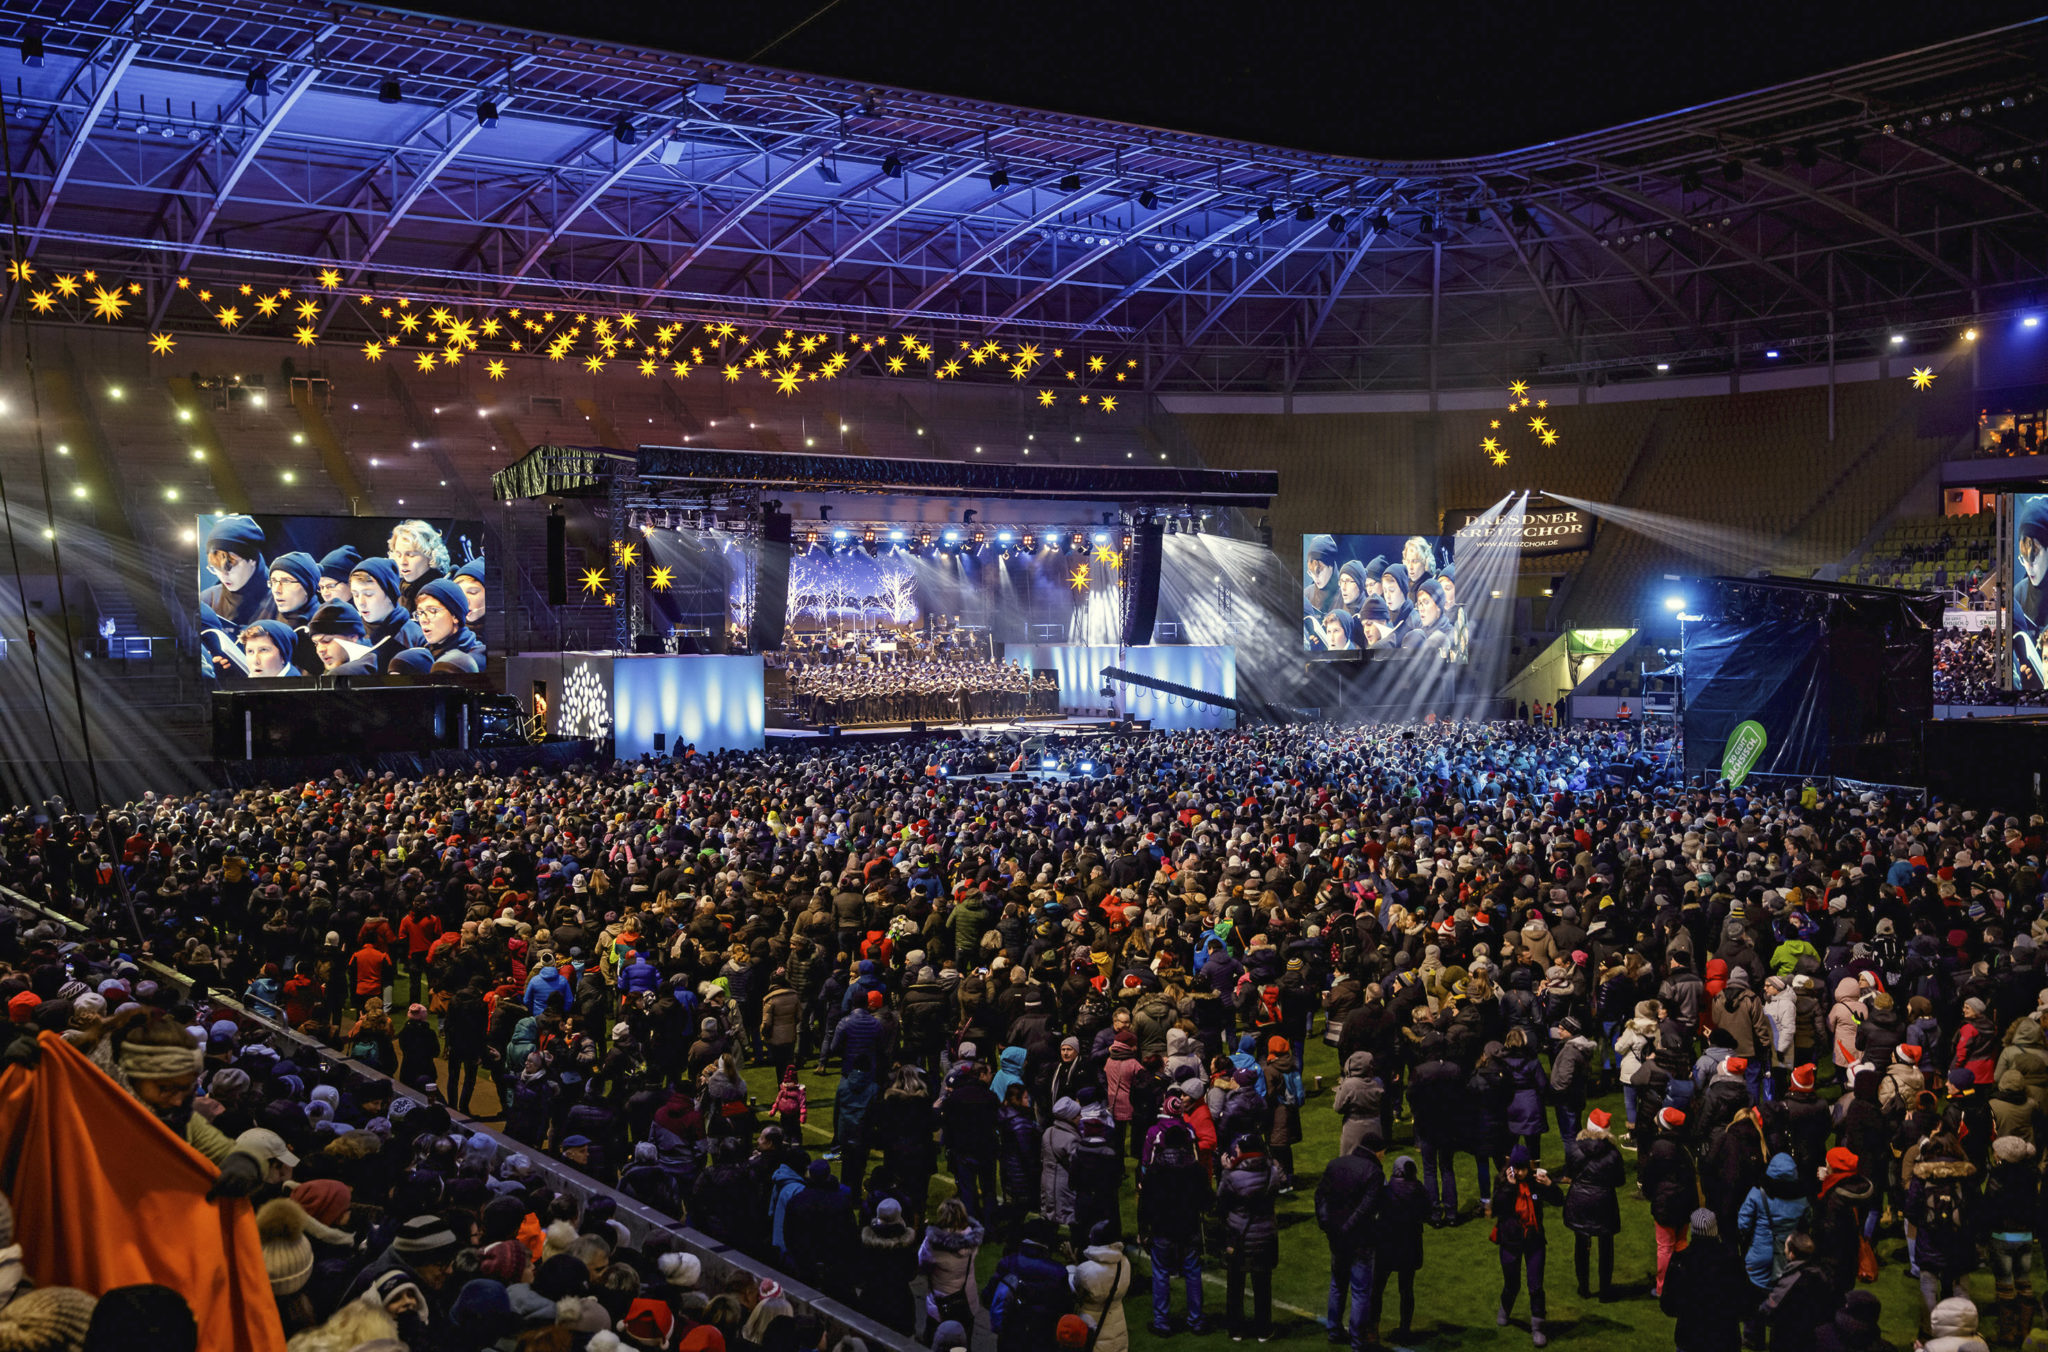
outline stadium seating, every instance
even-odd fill
[[[1993,562],[1995,514],[1987,512],[1974,515],[1904,520],[1892,525],[1874,545],[1843,574],[1843,580],[1868,585],[1914,588],[1931,588],[1968,593],[1968,583],[1988,570]]]

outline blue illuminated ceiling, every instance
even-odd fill
[[[473,301],[518,296],[829,327],[1086,342],[1133,356],[1149,390],[1406,389],[1487,385],[1511,375],[1616,369],[1656,354],[1741,353],[1747,343],[1815,360],[1830,331],[1851,346],[1891,325],[1936,324],[2037,298],[2048,248],[2040,154],[2048,110],[2040,85],[2048,23],[2037,22],[1581,137],[1477,159],[1413,163],[1334,157],[373,8],[281,0],[0,3],[0,70],[27,249],[43,260],[120,264],[168,280],[196,265],[284,279],[333,263],[354,281]],[[31,68],[18,48],[33,33],[47,54]]]

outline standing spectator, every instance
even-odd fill
[[[1769,1331],[1769,1352],[1788,1352],[1809,1347],[1817,1329],[1831,1321],[1838,1302],[1831,1277],[1815,1259],[1816,1247],[1811,1235],[1795,1231],[1784,1240],[1784,1267],[1758,1309],[1759,1316]]]
[[[1530,1044],[1526,1030],[1517,1026],[1509,1030],[1504,1041],[1501,1062],[1511,1093],[1506,1115],[1508,1133],[1522,1143],[1532,1161],[1541,1158],[1543,1136],[1549,1126],[1545,1100],[1549,1084],[1534,1047]]]
[[[1739,1236],[1744,1247],[1744,1268],[1754,1290],[1753,1301],[1759,1303],[1769,1294],[1788,1261],[1784,1243],[1806,1216],[1811,1206],[1791,1156],[1780,1151],[1769,1159],[1764,1182],[1751,1190],[1742,1203],[1738,1215]],[[1747,1339],[1754,1346],[1764,1342],[1762,1314],[1752,1316]]]
[[[1421,1183],[1430,1200],[1430,1224],[1439,1226],[1455,1222],[1459,1210],[1453,1157],[1468,1126],[1470,1092],[1464,1072],[1448,1056],[1448,1042],[1439,1034],[1428,1034],[1421,1040],[1421,1060],[1409,1080],[1408,1099],[1421,1165]]]
[[[1264,1342],[1272,1333],[1272,1274],[1279,1261],[1278,1227],[1273,1209],[1284,1180],[1280,1170],[1268,1157],[1256,1136],[1239,1137],[1218,1189],[1215,1208],[1222,1218],[1226,1265],[1226,1319],[1233,1338],[1241,1339],[1248,1333]],[[1253,1316],[1249,1325],[1244,1318],[1244,1300],[1247,1275],[1253,1288]]]
[[[1625,1179],[1625,1165],[1619,1148],[1609,1133],[1610,1114],[1595,1109],[1575,1139],[1566,1144],[1564,1169],[1569,1185],[1563,1205],[1563,1218],[1574,1236],[1574,1257],[1578,1296],[1589,1297],[1589,1249],[1598,1244],[1598,1300],[1610,1301],[1615,1239],[1621,1223],[1617,1191]]]
[[[1379,1327],[1385,1313],[1384,1298],[1389,1278],[1398,1278],[1399,1320],[1393,1336],[1405,1341],[1412,1336],[1415,1275],[1424,1261],[1424,1226],[1434,1207],[1427,1191],[1417,1178],[1415,1159],[1405,1156],[1395,1159],[1378,1223],[1374,1228],[1375,1258],[1373,1309],[1366,1328],[1372,1344],[1378,1341]]]
[[[1026,1215],[1039,1210],[1042,1169],[1040,1128],[1030,1106],[1029,1092],[1022,1082],[1014,1080],[1007,1086],[1005,1101],[998,1114],[998,1172],[1004,1199],[1004,1235],[1014,1237]]]
[[[1105,1225],[1082,1253],[1079,1261],[1068,1269],[1075,1310],[1092,1324],[1094,1352],[1128,1352],[1128,1337],[1123,1302],[1131,1287],[1133,1274],[1122,1244]]]
[[[953,1196],[940,1203],[918,1249],[918,1266],[928,1285],[927,1318],[933,1326],[951,1321],[971,1329],[980,1308],[979,1295],[975,1280],[975,1261],[984,1237],[983,1227],[971,1217],[962,1199]]]
[[[1386,1183],[1379,1155],[1381,1143],[1376,1116],[1367,1132],[1362,1133],[1350,1151],[1329,1162],[1317,1189],[1315,1201],[1316,1220],[1326,1236],[1330,1257],[1330,1276],[1325,1326],[1332,1341],[1337,1340],[1344,1329],[1347,1289],[1350,1303],[1349,1338],[1355,1349],[1374,1341],[1370,1318],[1373,1302],[1376,1249],[1374,1234],[1385,1199]]]
[[[1755,1298],[1741,1260],[1720,1238],[1716,1213],[1704,1206],[1691,1214],[1689,1242],[1669,1260],[1668,1269],[1660,1272],[1659,1308],[1677,1322],[1673,1333],[1677,1352],[1737,1352],[1742,1347],[1741,1316]]]
[[[1073,1297],[1067,1268],[1053,1256],[1052,1247],[1058,1238],[1049,1223],[1039,1219],[1027,1222],[1024,1239],[998,1262],[991,1280],[991,1322],[995,1326],[998,1352],[1041,1352],[1055,1343],[1055,1331],[1062,1316],[1072,1311]]]
[[[436,1058],[440,1045],[425,1005],[414,1002],[408,1009],[406,1020],[396,1039],[400,1059],[398,1077],[401,1083],[419,1090],[437,1079]]]
[[[942,1137],[961,1198],[975,1218],[985,1221],[995,1200],[995,1173],[998,1155],[998,1115],[1001,1107],[975,1061],[958,1063],[950,1073],[939,1107]]]
[[[1906,1191],[1905,1216],[1913,1223],[1912,1249],[1925,1305],[1930,1310],[1949,1296],[1967,1294],[1964,1278],[1978,1264],[1971,1192],[1977,1169],[1964,1155],[1956,1135],[1942,1129],[1925,1139],[1911,1167],[1911,1180]]]
[[[911,1284],[919,1269],[917,1232],[905,1221],[900,1203],[894,1197],[885,1197],[876,1205],[872,1221],[861,1230],[858,1289],[861,1309],[885,1325],[908,1336],[916,1330]]]
[[[1525,1145],[1514,1146],[1493,1198],[1494,1241],[1498,1246],[1503,1285],[1496,1315],[1496,1326],[1507,1327],[1526,1274],[1530,1300],[1530,1331],[1533,1346],[1547,1346],[1544,1276],[1546,1245],[1542,1214],[1542,1204],[1559,1205],[1564,1198],[1545,1170],[1533,1163],[1533,1156]]]
[[[2034,1146],[2016,1137],[2003,1135],[1994,1141],[1982,1201],[1981,1221],[1998,1304],[1998,1342],[2018,1343],[2030,1330],[2036,1308],[2031,1277],[2034,1255],[2034,1230],[2039,1213],[2040,1178]]]
[[[1190,1127],[1168,1126],[1156,1138],[1150,1158],[1140,1172],[1137,1209],[1139,1236],[1148,1246],[1152,1272],[1152,1332],[1165,1337],[1175,1332],[1171,1312],[1172,1285],[1176,1276],[1184,1280],[1187,1333],[1199,1335],[1212,1327],[1203,1318],[1202,1269],[1202,1222],[1214,1201],[1214,1191]]]
[[[1688,1227],[1700,1200],[1697,1165],[1684,1139],[1685,1114],[1675,1107],[1662,1108],[1652,1120],[1652,1140],[1639,1161],[1638,1183],[1648,1200],[1655,1233],[1657,1259],[1655,1292],[1661,1297],[1673,1257],[1685,1243]]]

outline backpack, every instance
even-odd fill
[[[1961,1233],[1964,1223],[1964,1198],[1957,1180],[1938,1179],[1931,1181],[1921,1197],[1922,1220],[1918,1223],[1926,1229],[1953,1235]]]

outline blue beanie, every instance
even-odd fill
[[[251,630],[261,631],[271,640],[287,664],[291,664],[296,646],[296,635],[292,628],[279,620],[265,619],[256,621],[244,626],[242,631],[245,635]]]
[[[304,551],[292,551],[279,556],[270,563],[270,573],[285,572],[301,585],[311,599],[317,600],[320,571],[319,566],[310,554]]]
[[[367,639],[367,627],[359,612],[348,602],[336,601],[321,604],[308,619],[306,628],[309,635],[330,635],[361,642]]]
[[[456,621],[458,629],[465,627],[468,604],[467,598],[456,583],[446,578],[440,578],[421,586],[416,594],[415,606],[420,598],[431,597],[445,609]]]
[[[350,572],[354,570],[362,557],[359,551],[350,545],[344,545],[325,554],[319,562],[319,571],[321,578],[346,584]]]
[[[2048,494],[2028,496],[2018,514],[2017,521],[2018,538],[2031,538],[2041,543],[2048,544]]]
[[[387,668],[387,674],[414,675],[426,675],[432,671],[434,663],[432,655],[427,649],[416,647],[403,650],[393,656]]]
[[[458,578],[469,578],[479,583],[488,585],[485,573],[485,561],[483,556],[478,556],[468,560],[454,570],[452,576]]]
[[[206,552],[220,550],[244,559],[261,559],[266,538],[265,533],[252,517],[244,514],[230,514],[218,518],[209,530],[206,541]]]
[[[387,557],[373,556],[359,561],[350,572],[365,575],[388,594],[394,603],[402,599],[401,579],[396,566]]]

